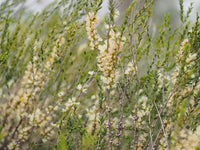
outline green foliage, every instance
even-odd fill
[[[84,150],[93,150],[94,148],[95,140],[95,136],[94,138],[91,134],[87,133],[83,136],[81,148],[79,149]]]
[[[56,149],[59,150],[67,150],[67,145],[65,137],[66,136],[61,134],[59,138],[59,142]]]
[[[192,148],[199,150],[199,146],[200,114],[200,80],[200,31],[199,14],[196,15],[196,21],[193,25],[187,20],[192,10],[192,4],[185,14],[183,7],[184,0],[179,0],[180,8],[180,19],[182,23],[175,29],[171,28],[170,14],[165,15],[161,25],[156,25],[151,22],[154,3],[154,0],[132,1],[123,13],[117,18],[117,12],[118,0],[109,0],[108,14],[98,20],[98,14],[102,7],[103,0],[68,0],[54,1],[39,13],[31,13],[22,6],[26,1],[14,0],[6,0],[0,4],[0,107],[0,149],[46,149],[67,150],[78,149],[82,150],[105,149],[177,149],[188,149],[187,141],[195,141]],[[93,43],[97,45],[95,51],[91,50]],[[21,9],[15,11],[18,5]]]

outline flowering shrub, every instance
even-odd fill
[[[200,149],[200,66],[200,29],[199,17],[197,13],[195,24],[190,24],[188,18],[191,8],[185,17],[183,10],[183,1],[180,0],[180,15],[181,25],[176,29],[171,29],[169,16],[165,16],[162,24],[158,26],[156,31],[152,31],[152,13],[154,0],[140,2],[132,1],[124,13],[120,15],[118,9],[119,1],[109,0],[109,13],[100,19],[98,13],[101,8],[103,1],[99,0],[55,1],[40,13],[21,15],[28,10],[24,9],[12,11],[16,6],[21,7],[24,2],[7,0],[0,5],[0,117],[0,150],[47,149],[69,150],[74,149],[90,150],[97,149],[120,149],[147,150],[154,149],[195,150]]]

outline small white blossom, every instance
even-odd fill
[[[134,64],[135,63],[129,62],[127,66],[127,70],[126,68],[125,73],[127,75],[133,74],[131,73],[135,73],[135,69]]]
[[[87,91],[87,89],[80,84],[77,86],[77,89],[84,93],[88,92]]]
[[[47,138],[43,138],[42,141],[44,143],[46,143],[48,141]]]
[[[119,10],[115,10],[113,16],[114,14],[114,19],[117,19],[120,15]]]
[[[58,106],[55,106],[54,109],[55,111],[58,110]]]
[[[100,52],[101,53],[106,51],[107,49],[107,44],[106,43],[103,45],[99,45],[98,48]]]
[[[92,76],[96,73],[93,71],[89,71],[88,74]]]
[[[15,140],[11,140],[13,141],[8,145],[8,149],[11,150],[16,149],[17,148],[17,144]]]
[[[92,95],[91,98],[92,99],[94,100],[97,99],[97,95]]]
[[[80,103],[81,102],[76,102],[76,98],[74,97],[70,98],[69,98],[67,102],[64,104],[65,106],[62,110],[62,112],[67,112],[71,107],[75,105],[79,105]]]
[[[60,98],[64,96],[64,92],[62,91],[58,93],[58,97]]]
[[[109,25],[107,24],[105,24],[105,28],[108,29],[109,29]]]
[[[80,83],[77,87],[78,90],[82,90],[83,87]]]
[[[64,20],[63,25],[67,25],[67,22],[65,21]]]
[[[189,64],[194,60],[196,59],[197,55],[196,53],[192,54],[190,53],[188,58],[186,59],[186,63]]]

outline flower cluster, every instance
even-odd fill
[[[172,78],[171,78],[174,85],[174,87],[180,84],[184,84],[182,82],[185,82],[185,84],[177,90],[174,92],[172,92],[172,96],[171,96],[167,105],[167,107],[171,109],[173,108],[173,104],[182,104],[183,100],[187,98],[187,104],[191,107],[186,107],[184,110],[185,113],[189,115],[192,111],[196,111],[195,115],[200,113],[196,110],[192,110],[195,108],[195,95],[198,94],[200,85],[199,82],[200,84],[199,80],[195,85],[195,81],[194,83],[193,80],[195,78],[196,74],[194,71],[195,61],[197,58],[197,54],[195,53],[190,53],[190,49],[188,49],[190,45],[189,41],[186,38],[181,44],[181,46],[177,56],[177,62],[176,71],[172,74]],[[172,136],[177,140],[171,140],[173,145],[175,145],[174,149],[195,149],[195,147],[199,144],[197,139],[199,139],[199,138],[196,134],[196,132],[193,132],[189,130],[181,130],[179,136],[177,136],[175,131],[172,132]],[[162,145],[162,147],[167,147],[166,143],[164,143],[164,137],[161,141]],[[172,128],[172,123],[171,123],[166,127],[168,128]],[[177,119],[178,117],[181,121],[181,118],[179,113]],[[166,129],[166,133],[170,134],[169,130],[167,131]],[[193,82],[186,82],[185,81],[189,80]],[[199,131],[199,126],[196,131],[200,132]],[[188,142],[190,142],[190,147]]]
[[[123,43],[124,38],[122,39],[120,39],[120,33],[115,31],[113,26],[109,26],[107,30],[108,30],[109,36],[108,40],[103,41],[103,45],[100,45],[98,46],[99,54],[97,57],[98,65],[99,70],[103,73],[103,76],[101,76],[101,79],[104,84],[107,88],[109,88],[113,87],[113,85],[111,85],[117,81],[119,77],[119,73],[117,70],[117,64],[119,57],[118,59],[117,55],[123,48],[124,41]]]
[[[176,84],[177,80],[177,78],[179,74],[181,67],[181,61],[183,60],[185,49],[188,44],[189,40],[188,42],[188,39],[185,39],[181,44],[180,50],[178,51],[177,60],[177,64],[176,69],[174,73],[172,73],[172,78],[171,78],[174,85]]]
[[[56,2],[42,12],[28,18],[19,15],[17,11],[14,18],[12,12],[7,12],[17,4],[1,7],[3,14],[0,12],[0,52],[0,84],[0,150],[49,149],[104,149],[108,150],[135,149],[141,150],[158,149],[175,149],[200,149],[200,128],[199,124],[200,110],[199,96],[200,92],[199,61],[200,43],[199,18],[193,26],[183,23],[178,30],[171,30],[169,19],[166,15],[162,26],[152,25],[152,9],[154,0],[146,1],[132,1],[125,11],[120,6],[122,1],[108,0],[108,13],[100,19],[97,15],[103,6],[102,0],[87,1],[77,0],[78,1]],[[187,17],[182,16],[182,20],[187,21]],[[119,16],[118,8],[123,15]],[[191,27],[193,31],[186,31]],[[85,15],[85,21],[82,20]]]
[[[172,149],[177,150],[181,149],[184,150],[192,150],[197,149],[197,148],[200,144],[200,126],[198,126],[195,131],[187,130],[188,129],[183,129],[179,132],[178,136],[176,136],[177,139],[173,141],[176,143],[172,143],[176,146]]]
[[[91,108],[87,109],[87,113],[86,115],[88,118],[87,130],[92,133],[92,132],[96,132],[94,131],[99,128],[99,123],[100,113],[98,111],[98,105],[99,103],[98,98],[95,97],[95,101],[96,99],[95,103]],[[94,99],[94,97],[91,98]]]
[[[55,60],[58,56],[57,54],[59,53],[60,48],[65,42],[64,34],[60,34],[57,39],[54,47],[53,48],[53,49],[50,55],[46,60],[45,64],[44,65],[44,71],[48,71],[47,72],[51,70],[52,71],[53,71],[52,68],[52,66]]]
[[[69,98],[67,102],[64,104],[64,109],[63,107],[62,112],[66,112],[70,110],[72,108],[74,108],[72,107],[76,105],[77,106],[81,103],[77,102],[76,103],[76,98],[74,97],[70,98]]]
[[[37,55],[34,56],[32,62],[29,62],[26,68],[26,70],[22,78],[19,86],[16,92],[13,89],[13,93],[9,97],[9,102],[6,103],[0,106],[3,108],[0,110],[1,114],[0,118],[4,123],[3,127],[1,132],[5,135],[4,138],[4,142],[0,143],[0,147],[6,144],[8,149],[19,149],[19,146],[26,145],[26,140],[33,140],[36,142],[40,140],[44,142],[50,140],[54,136],[56,127],[58,126],[54,123],[55,113],[58,109],[58,107],[49,105],[47,109],[42,110],[45,106],[39,99],[40,93],[43,89],[45,84],[48,80],[48,76],[51,70],[52,71],[51,67],[55,59],[57,50],[59,45],[64,44],[63,36],[60,36],[56,42],[56,46],[54,47],[52,52],[50,53],[50,57],[43,64]],[[31,136],[31,132],[41,136],[37,139]],[[36,52],[40,44],[35,42],[34,52]]]
[[[170,79],[171,78],[167,75],[165,75],[163,69],[159,69],[161,70],[158,70],[158,78],[159,88],[162,88],[164,85],[169,83]]]
[[[94,50],[94,49],[98,49],[99,53],[97,57],[98,64],[98,68],[103,74],[103,76],[101,76],[101,79],[104,84],[107,87],[105,88],[110,88],[114,85],[111,85],[116,81],[118,80],[119,74],[116,68],[117,68],[117,63],[118,59],[117,54],[119,52],[123,49],[123,46],[125,38],[124,37],[122,38],[120,33],[116,31],[117,29],[114,30],[115,27],[111,25],[106,25],[107,30],[108,34],[108,40],[107,38],[104,42],[97,33],[95,29],[95,26],[97,23],[98,18],[96,14],[92,12],[90,12],[87,17],[86,20],[86,29],[89,37],[91,49]],[[99,44],[99,42],[97,41],[102,41],[103,44]]]
[[[87,90],[86,86],[82,86],[81,84],[78,84],[77,89],[82,92],[85,93],[87,92]]]
[[[149,100],[147,96],[143,95],[139,98],[138,103],[138,108],[137,112],[135,109],[133,112],[134,114],[133,119],[134,119],[136,123],[135,125],[138,129],[142,130],[146,130],[146,125],[148,124],[147,120],[143,119],[146,117],[150,114],[151,108],[152,110],[151,106],[148,106],[148,100]],[[141,133],[143,134],[139,134],[138,138],[138,142],[137,145],[138,149],[142,149],[142,147],[144,147],[146,141],[146,137],[149,135],[146,133]]]
[[[126,76],[127,75],[130,75],[135,73],[135,68],[136,70],[134,63],[130,62],[129,62],[125,71]]]
[[[97,33],[97,31],[95,29],[96,24],[99,22],[99,18],[96,13],[92,12],[89,12],[89,13],[86,18],[86,28],[88,35],[89,41],[90,39],[90,44],[91,50],[93,50],[97,49],[99,43],[100,37]]]
[[[177,65],[176,69],[174,73],[172,73],[172,78],[171,78],[174,85],[177,83],[177,80],[180,73],[182,67],[183,67],[184,75],[183,73],[182,78],[184,77],[185,80],[189,79],[193,79],[195,76],[195,75],[192,71],[194,64],[195,66],[195,61],[197,57],[197,54],[195,53],[189,53],[189,55],[184,55],[187,53],[186,46],[189,45],[188,40],[188,38],[181,43],[181,47],[178,53],[177,60]],[[186,84],[179,92],[179,98],[177,99],[181,99],[191,92],[194,91],[195,94],[197,94],[198,90],[198,85],[193,89],[193,84]],[[172,98],[173,100],[174,96],[178,94],[177,92],[175,93],[174,93],[172,97],[171,97],[169,101],[168,106],[172,103]],[[190,103],[193,104],[193,98],[195,97],[191,97]],[[186,62],[183,65],[182,61]]]

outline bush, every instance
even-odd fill
[[[55,1],[47,7],[40,13],[23,15],[26,9],[13,10],[22,5],[24,1],[7,0],[1,3],[0,10],[0,98],[0,149],[10,150],[27,149],[56,149],[60,150],[69,149],[80,149],[84,150],[105,149],[200,149],[200,119],[200,29],[199,17],[197,13],[196,24],[191,24],[188,20],[191,9],[184,16],[183,7],[183,1],[180,0],[180,19],[182,23],[173,31],[170,25],[170,15],[165,16],[162,24],[153,32],[151,23],[153,6],[153,0],[143,2],[133,1],[123,14],[119,14],[116,7],[117,1],[109,0],[109,13],[103,18],[99,18],[98,13],[102,5],[102,0]]]

